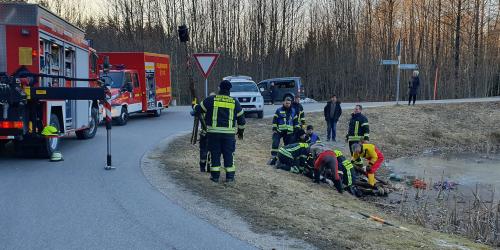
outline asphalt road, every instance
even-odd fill
[[[144,153],[151,149],[164,138],[190,129],[192,120],[188,113],[190,107],[172,107],[159,118],[141,116],[133,118],[125,127],[113,127],[113,165],[118,168],[113,171],[103,171],[106,155],[106,140],[104,127],[100,125],[98,133],[94,139],[84,141],[68,138],[62,141],[61,150],[66,158],[64,162],[51,163],[46,160],[14,158],[6,154],[0,155],[0,249],[174,249],[244,249],[252,247],[191,214],[163,195],[148,183],[141,170],[139,163]],[[324,107],[323,103],[304,104],[306,112],[319,111]],[[265,116],[272,115],[277,106],[266,106]],[[365,103],[365,107],[389,105],[394,103]],[[500,100],[500,98],[465,100],[468,101],[485,101]],[[352,109],[353,103],[345,103],[343,109]]]

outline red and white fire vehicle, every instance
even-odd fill
[[[112,66],[110,72],[106,75],[101,72],[102,79],[111,86],[111,93],[113,97],[112,103],[112,116],[115,122],[119,125],[126,125],[130,114],[137,113],[150,113],[156,116],[160,116],[163,109],[169,106],[171,99],[170,57],[168,55],[142,52],[104,52],[99,54],[99,64],[102,64],[103,58],[107,56]]]
[[[43,157],[49,156],[57,149],[60,136],[75,132],[77,137],[82,139],[91,138],[96,134],[98,118],[98,99],[96,83],[88,79],[98,78],[97,59],[97,54],[89,45],[89,41],[85,39],[83,30],[69,23],[40,5],[21,3],[0,3],[0,144],[4,144],[9,141],[14,141],[15,147],[20,146],[19,150],[26,150]],[[56,128],[57,132],[49,136],[41,131],[48,126]],[[18,77],[20,73],[25,74],[31,74],[31,76]]]

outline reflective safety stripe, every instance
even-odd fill
[[[280,148],[278,151],[278,152],[287,157],[293,159],[293,157],[291,153],[285,149],[284,148]]]
[[[338,150],[334,150],[334,152],[336,156],[336,157],[340,157],[343,156],[342,152]]]
[[[353,167],[352,163],[348,160],[343,161],[342,163],[346,170],[347,174],[348,182],[348,186],[351,186],[352,184],[352,179],[351,170]]]
[[[204,105],[202,101],[200,104],[200,105],[202,109],[206,112],[207,112],[207,110]]]
[[[212,115],[212,127],[217,127],[217,121],[218,111],[218,107],[214,107]]]
[[[361,126],[368,126],[370,124],[368,122],[366,123],[361,124]]]
[[[239,117],[243,115],[244,115],[244,111],[243,110],[241,111],[238,113],[237,112],[237,117]]]
[[[245,129],[245,125],[238,125],[238,129]]]
[[[275,113],[274,117],[278,117],[277,113],[276,115]]]
[[[229,109],[229,117],[228,124],[228,128],[233,128],[233,124],[234,120],[233,121],[234,113],[234,109]]]
[[[234,103],[222,102],[218,101],[214,101],[214,107],[217,107],[226,108],[234,110],[235,106],[235,104]]]
[[[210,171],[213,172],[220,172],[221,167],[219,166],[215,167],[211,166],[213,167],[210,167]]]
[[[369,134],[367,133],[364,134],[365,137],[369,137]]]
[[[359,121],[356,121],[355,124],[354,132],[354,136],[358,136],[359,125]]]
[[[233,164],[233,166],[226,168],[225,167],[225,171],[229,173],[230,172],[235,172],[236,170],[236,168]]]
[[[278,125],[277,124],[273,124],[273,127],[278,127]]]
[[[212,133],[218,133],[231,134],[235,134],[236,132],[236,128],[232,127],[234,128],[217,127],[208,126],[207,128],[207,132]]]

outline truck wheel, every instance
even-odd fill
[[[156,117],[160,117],[162,112],[162,111],[161,107],[160,109],[157,109],[152,112],[153,116]]]
[[[264,114],[264,112],[263,111],[259,111],[257,114],[258,118],[261,119],[263,118]]]
[[[120,117],[116,118],[116,124],[120,126],[123,126],[127,124],[129,116],[127,108],[124,105],[121,109]]]
[[[97,131],[98,123],[98,111],[96,108],[92,108],[91,113],[91,119],[89,122],[89,128],[82,130],[80,130],[75,132],[78,139],[89,139],[94,137]]]
[[[48,158],[57,150],[59,146],[60,138],[56,137],[52,137],[54,138],[41,138],[37,147],[39,150],[38,149],[38,154],[36,154],[37,149],[35,152],[36,156],[44,158]],[[54,127],[59,131],[61,130],[59,120],[57,115],[53,114],[51,114],[49,124]]]

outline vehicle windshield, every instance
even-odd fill
[[[109,72],[106,77],[103,77],[103,81],[104,80],[106,84],[109,84],[111,88],[120,88],[123,86],[123,82],[124,72]],[[103,75],[103,73],[101,73],[101,78]]]
[[[232,82],[232,85],[231,92],[259,92],[259,91],[255,83],[251,82]]]

